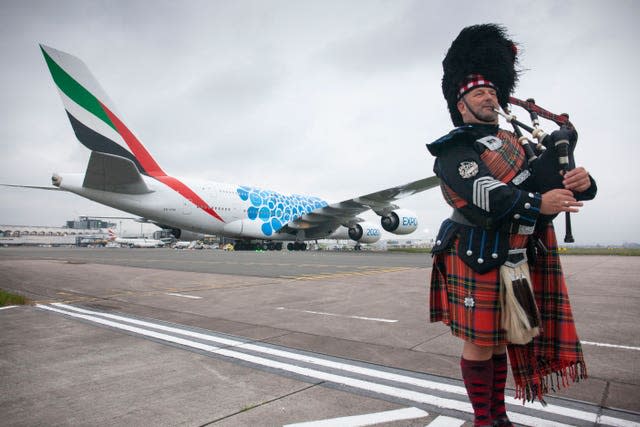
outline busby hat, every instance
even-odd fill
[[[499,103],[502,107],[506,106],[518,79],[518,72],[515,67],[517,62],[517,49],[515,43],[506,37],[506,29],[498,24],[481,24],[464,28],[453,42],[448,51],[442,63],[443,67],[442,89],[454,126],[461,126],[463,121],[456,104],[465,93],[476,87],[487,86],[496,89]]]

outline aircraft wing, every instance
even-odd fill
[[[392,202],[440,185],[440,179],[433,176],[412,182],[332,204],[314,210],[288,223],[278,231],[282,233],[295,233],[299,230],[305,230],[308,237],[316,233],[323,234],[330,233],[341,225],[348,226],[363,221],[358,215],[370,209],[380,215],[383,215],[400,208]]]
[[[58,188],[59,187],[47,186],[42,186],[28,185],[8,184],[0,184],[1,186],[19,188],[24,188],[37,189],[44,190],[63,191]]]

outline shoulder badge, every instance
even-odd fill
[[[474,161],[462,161],[459,165],[458,170],[459,174],[463,179],[467,179],[476,176],[479,170],[478,164]]]
[[[494,151],[500,148],[503,144],[502,140],[501,140],[495,136],[491,135],[487,136],[477,140],[477,142],[482,144],[488,148],[489,150]]]

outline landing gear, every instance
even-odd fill
[[[358,242],[354,247],[354,251],[361,251],[362,249],[361,245]]]
[[[291,242],[287,244],[287,249],[290,251],[306,251],[307,249],[307,244],[303,242]]]
[[[267,251],[278,251],[282,250],[282,242],[252,242],[240,240],[234,242],[234,251],[254,251],[258,250]]]

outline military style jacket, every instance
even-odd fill
[[[427,146],[430,153],[436,157],[434,172],[441,180],[441,190],[446,201],[454,210],[452,217],[442,223],[432,252],[436,254],[448,250],[458,236],[458,256],[475,271],[484,273],[503,264],[508,256],[510,234],[530,235],[538,227],[552,220],[554,216],[545,216],[540,213],[541,193],[552,188],[562,188],[562,177],[558,171],[557,160],[553,159],[553,170],[542,170],[530,167],[524,152],[515,135],[507,131],[499,129],[498,125],[473,124],[459,127]],[[578,199],[586,200],[595,197],[595,183],[592,179],[592,188]],[[552,162],[536,160],[541,166]]]

